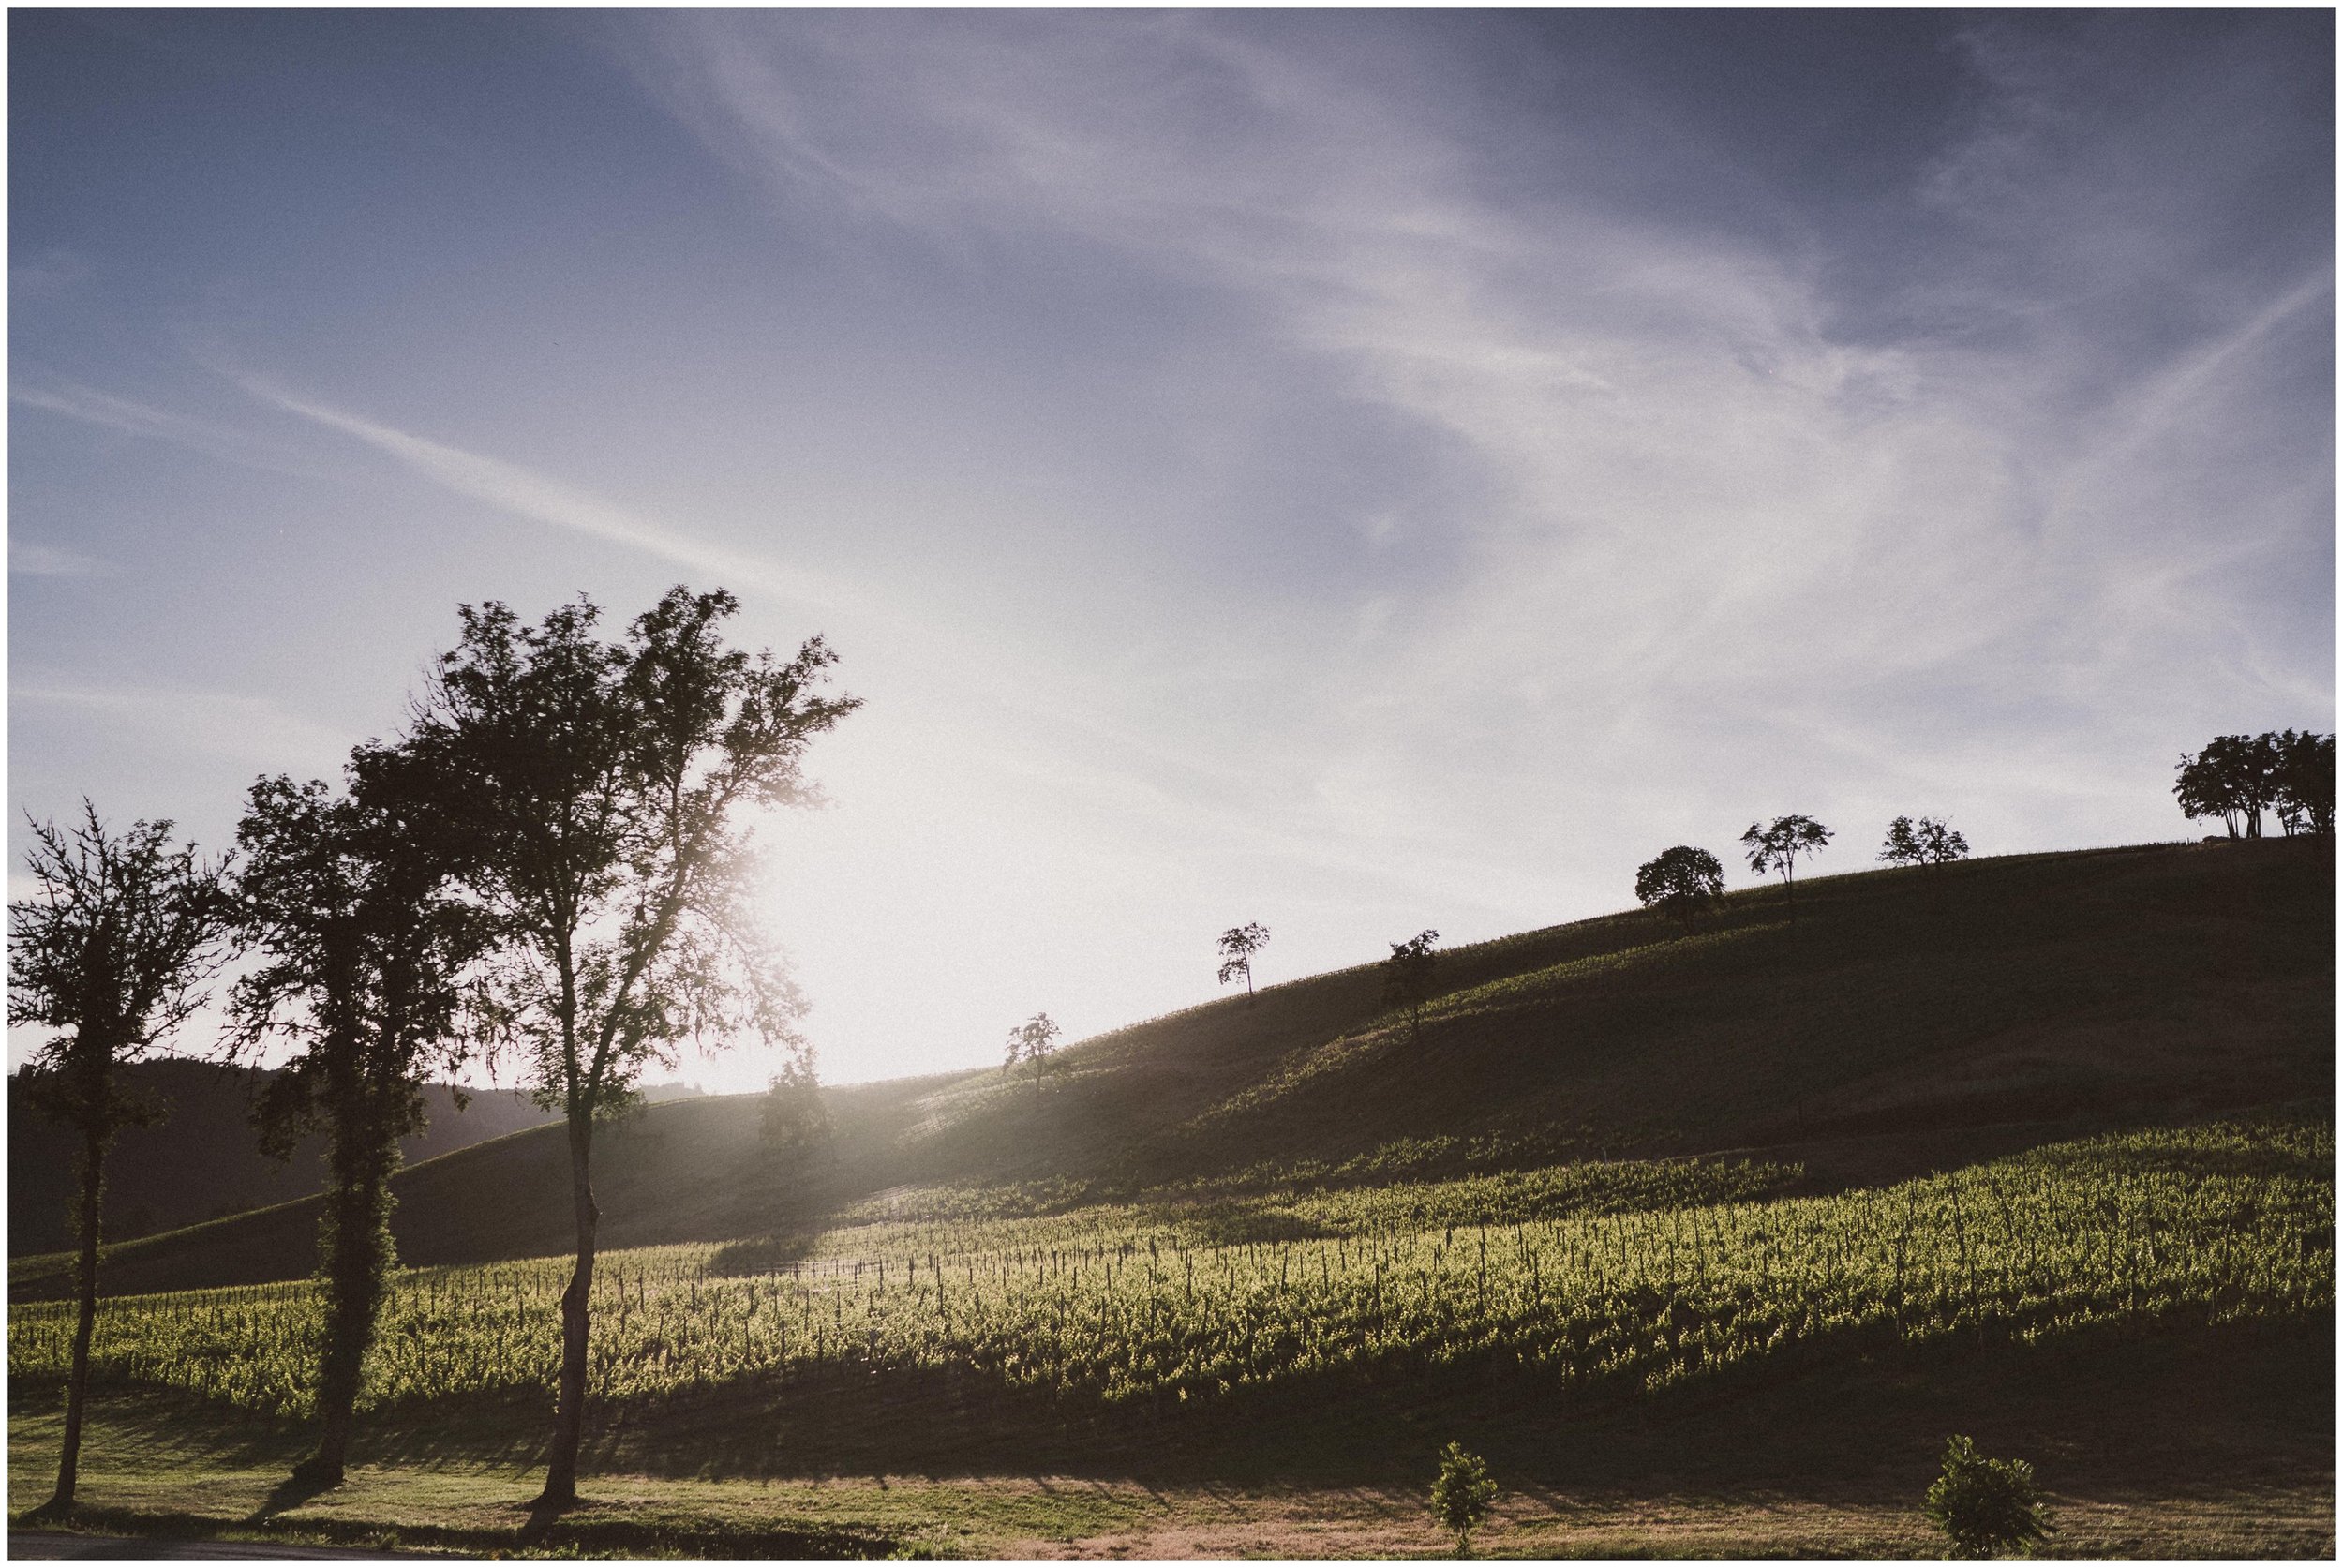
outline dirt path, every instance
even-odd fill
[[[1471,1545],[1476,1557],[1822,1557],[1924,1558],[1943,1555],[1944,1546],[1916,1506],[1839,1505],[1794,1498],[1623,1500],[1578,1502],[1543,1496],[1507,1498]],[[1300,1492],[1269,1498],[1172,1498],[1162,1516],[1137,1527],[1065,1539],[1027,1538],[1000,1546],[1004,1558],[1168,1560],[1261,1558],[1348,1559],[1454,1556],[1454,1543],[1425,1516],[1420,1499],[1384,1492]],[[2050,1506],[2055,1535],[2038,1556],[2071,1558],[2258,1557],[2332,1559],[2336,1547],[2332,1494],[2307,1486],[2196,1498],[2084,1499],[2052,1494]]]
[[[150,1561],[177,1560],[243,1561],[291,1559],[300,1560],[384,1560],[408,1554],[233,1541],[150,1539],[50,1531],[11,1531],[7,1540],[9,1560]]]

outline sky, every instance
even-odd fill
[[[14,11],[10,12],[8,781],[18,869],[25,817],[170,818],[206,849],[225,847],[256,776],[335,777],[351,744],[392,734],[462,605],[500,600],[529,620],[582,592],[621,622],[678,581],[738,593],[737,640],[786,652],[818,631],[861,708],[807,754],[828,805],[760,822],[769,930],[793,956],[824,1078],[843,1083],[996,1063],[1008,1029],[1044,1009],[1075,1039],[1213,998],[1219,931],[1263,923],[1262,983],[1370,961],[1425,928],[1449,946],[1629,907],[1635,866],[1674,844],[1709,847],[1747,885],[1737,841],[1753,820],[1803,812],[1836,830],[1816,874],[1866,868],[1895,814],[1946,816],[1984,855],[2186,838],[2172,768],[2216,733],[2334,726],[2334,21],[2330,12]],[[681,1064],[711,1090],[757,1088],[776,1064],[750,1048]]]

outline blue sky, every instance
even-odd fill
[[[9,789],[19,813],[165,816],[216,847],[258,773],[331,776],[351,742],[388,733],[461,604],[499,598],[531,617],[577,591],[625,616],[677,580],[739,592],[743,638],[785,649],[820,630],[864,708],[812,754],[831,806],[767,824],[773,930],[795,954],[826,1076],[839,1082],[994,1061],[1008,1027],[1045,1008],[1078,1037],[1211,997],[1218,930],[1265,922],[1264,981],[1372,959],[1425,926],[1467,941],[1624,906],[1636,863],[1678,842],[1729,854],[1752,818],[1805,811],[1839,830],[1818,871],[1861,868],[1898,813],[1948,815],[1982,854],[2179,838],[2172,762],[2215,733],[2334,722],[2333,17],[2325,12],[11,12]],[[746,1053],[682,1075],[748,1088],[770,1067]]]

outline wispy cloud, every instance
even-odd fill
[[[869,613],[876,608],[859,590],[836,578],[714,545],[640,517],[600,498],[524,467],[389,426],[284,390],[258,378],[239,377],[239,383],[249,395],[273,407],[366,443],[448,490],[531,521],[625,546],[679,564],[727,585],[805,604]]]
[[[2274,635],[2222,578],[2259,551],[2317,552],[2321,474],[2257,467],[2235,447],[2286,396],[2276,361],[2330,295],[2323,272],[2189,296],[2196,331],[2159,344],[2115,323],[2114,307],[2153,317],[2165,283],[2134,263],[2207,211],[2227,171],[2138,164],[2122,143],[2141,99],[2108,97],[2077,56],[1995,31],[1977,81],[1988,100],[1911,179],[1911,193],[1981,272],[1925,276],[1942,303],[1905,310],[1924,331],[1845,337],[1827,261],[1761,231],[1624,210],[1557,178],[1500,203],[1478,178],[1509,127],[1479,121],[1469,147],[1439,112],[1437,51],[1419,63],[1421,94],[1389,94],[1340,50],[1289,50],[1240,18],[1027,18],[974,35],[922,20],[694,15],[652,19],[647,81],[679,119],[798,208],[810,201],[952,249],[974,236],[1061,232],[1220,294],[1331,390],[1389,408],[1471,456],[1482,505],[1409,519],[1441,535],[1459,570],[1439,583],[1380,583],[1360,602],[1362,638],[1285,676],[1297,709],[1279,717],[1293,754],[1316,758],[1320,822],[1377,839],[1442,818],[1480,840],[1533,786],[1560,817],[1596,820],[1666,775],[1716,813],[1754,795],[1902,788],[1877,757],[2002,745],[2022,790],[2036,749],[2065,744],[2087,771],[2173,720],[2228,701],[2207,641]],[[1987,336],[1936,330],[1975,287],[1991,288],[1995,329]],[[2196,500],[2219,491],[2244,525],[2208,529]],[[1611,127],[1568,121],[1553,135],[1611,148]],[[2181,112],[2218,127],[2226,97],[2212,92]],[[2280,623],[2332,622],[2314,591]],[[2271,687],[2271,701],[2299,701],[2300,680]],[[2100,175],[2115,191],[2061,193]]]
[[[11,385],[9,396],[12,403],[78,422],[167,443],[221,460],[264,470],[306,477],[318,471],[295,451],[280,442],[212,421],[178,413],[76,384]]]
[[[8,570],[13,575],[42,577],[83,577],[100,574],[109,570],[105,563],[81,553],[41,544],[11,534],[8,543]]]

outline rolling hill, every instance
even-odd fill
[[[988,1070],[829,1090],[830,1142],[813,1157],[774,1148],[763,1137],[758,1096],[656,1104],[607,1129],[596,1149],[604,1247],[698,1241],[775,1246],[823,1222],[895,1214],[1030,1214],[1137,1193],[1220,1195],[1270,1186],[1336,1186],[1614,1159],[1738,1154],[1797,1169],[1811,1191],[1898,1179],[2118,1125],[2169,1123],[2281,1101],[2331,1106],[2334,1089],[2334,879],[2328,842],[2279,840],[2034,855],[1818,878],[1798,886],[1794,917],[1776,888],[1733,894],[1721,920],[1692,936],[1631,912],[1445,951],[1420,1029],[1382,1012],[1375,964],[1208,1003],[1076,1044],[1043,1090]],[[404,1260],[425,1266],[558,1254],[570,1245],[564,1148],[557,1129],[540,1127],[481,1142],[403,1172],[395,1224]],[[243,1214],[110,1247],[107,1288],[127,1292],[294,1278],[310,1268],[317,1210],[311,1199]],[[11,1262],[13,1299],[63,1294],[68,1261],[54,1254]]]
[[[129,1065],[121,1074],[122,1087],[135,1098],[164,1113],[158,1121],[121,1132],[109,1161],[108,1235],[122,1241],[309,1196],[322,1189],[323,1136],[312,1133],[281,1163],[261,1155],[247,1118],[249,1108],[274,1072],[190,1058],[164,1058]],[[76,1194],[77,1140],[25,1102],[16,1077],[9,1080],[9,1254],[15,1257],[67,1247],[72,1242],[70,1212]],[[424,1087],[426,1126],[401,1142],[404,1158],[411,1165],[516,1130],[545,1125],[555,1119],[520,1092],[496,1089],[462,1090],[433,1083]],[[700,1092],[677,1083],[648,1088],[653,1101],[695,1096]]]

